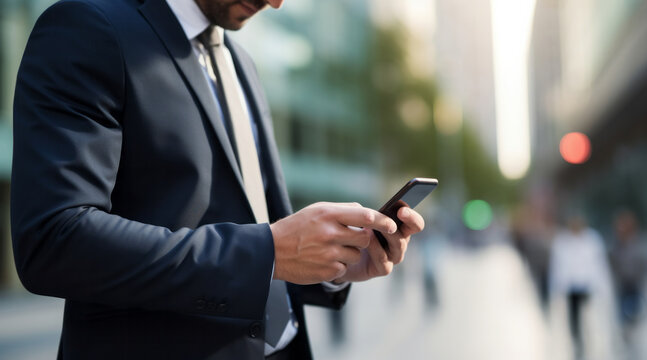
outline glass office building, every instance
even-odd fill
[[[366,103],[359,78],[368,63],[372,35],[369,5],[368,1],[304,1],[287,3],[281,11],[266,11],[235,36],[240,40],[256,61],[273,109],[276,132],[288,184],[295,209],[318,200],[373,202],[379,183],[376,173],[376,160],[368,145],[371,121],[367,116]]]
[[[643,186],[647,175],[647,125],[644,120],[647,115],[647,50],[643,45],[647,39],[647,1],[639,0],[597,1],[579,0],[539,0],[533,39],[533,71],[535,75],[535,130],[537,134],[554,134],[542,137],[539,154],[544,167],[535,173],[537,178],[550,174],[555,186],[568,202],[559,206],[566,211],[584,213],[594,225],[609,235],[614,214],[621,209],[630,209],[644,220],[647,215],[647,192]],[[591,139],[592,151],[587,163],[579,165],[568,164],[558,155],[559,141],[564,134],[573,131],[582,132]]]

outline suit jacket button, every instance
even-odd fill
[[[203,310],[205,308],[206,302],[206,301],[202,299],[198,299],[197,301],[196,299],[196,309],[199,310]]]
[[[263,327],[261,322],[254,322],[250,325],[249,330],[249,336],[252,338],[256,338],[261,335],[263,328]]]

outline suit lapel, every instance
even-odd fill
[[[253,113],[253,117],[257,120],[259,141],[262,147],[262,166],[268,181],[267,201],[271,220],[276,220],[292,213],[291,207],[281,166],[277,146],[275,140],[270,112],[265,94],[257,76],[255,67],[252,61],[238,45],[225,36],[225,43],[232,55],[238,76],[244,90]]]
[[[244,189],[241,173],[231,144],[222,120],[218,111],[212,91],[209,87],[204,76],[203,71],[194,54],[191,44],[187,39],[179,23],[165,1],[147,0],[140,6],[139,11],[143,15],[160,38],[190,88],[199,102],[215,132],[218,139],[241,188]]]
[[[179,23],[165,1],[155,0],[146,0],[139,8],[140,12],[146,19],[163,43],[189,87],[192,91],[207,117],[214,131],[243,192],[244,188],[242,177],[232,146],[222,120],[218,111],[212,91],[204,77],[203,71],[194,54],[192,46],[186,37]],[[237,73],[247,97],[248,102],[258,123],[260,142],[263,148],[261,152],[263,157],[262,165],[269,183],[268,200],[268,208],[272,221],[285,216],[292,212],[280,165],[278,153],[273,133],[271,119],[265,96],[257,77],[255,68],[250,59],[242,54],[238,46],[226,37],[226,43],[232,55],[236,68]]]

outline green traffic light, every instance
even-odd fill
[[[493,217],[493,213],[490,205],[486,201],[480,200],[471,200],[464,206],[463,211],[463,219],[464,223],[469,229],[474,230],[482,230],[487,228],[491,224]]]

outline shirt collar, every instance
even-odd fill
[[[194,39],[203,32],[210,26],[210,23],[198,6],[194,0],[166,0],[171,10],[175,15],[184,31],[187,39],[192,40]],[[224,30],[219,27],[215,27],[220,34],[221,38]]]

